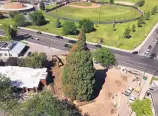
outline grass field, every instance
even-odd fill
[[[97,28],[95,24],[96,31],[86,34],[88,42],[99,42],[99,39],[102,38],[104,39],[104,43],[102,44],[112,46],[125,49],[132,49],[139,45],[145,38],[146,36],[158,21],[158,14],[155,15],[152,15],[151,19],[144,24],[143,27],[139,28],[137,26],[137,21],[129,22],[130,23],[118,24],[116,26],[116,31],[113,31],[112,24],[99,24]],[[44,31],[60,35],[62,35],[62,28],[55,28],[56,20],[58,20],[44,13],[45,17],[50,20],[50,23],[47,24],[39,27],[40,26],[29,26],[28,28],[36,29],[42,31]],[[132,32],[131,35],[132,37],[129,39],[125,39],[124,40],[123,35],[125,28],[129,27],[131,28],[134,23],[136,26],[136,32]],[[158,4],[158,0],[146,0],[147,3],[142,7],[139,9],[142,9],[144,11],[151,11],[152,7]],[[3,19],[5,20],[0,20],[0,23],[12,23],[12,20],[10,19]],[[67,35],[68,37],[72,37],[77,38],[77,36]],[[63,25],[64,20],[60,20]],[[77,27],[78,24],[79,23],[75,23]],[[128,1],[126,0],[121,0],[124,1]],[[127,0],[129,1],[131,0]]]
[[[100,21],[111,21],[118,20],[116,21],[121,20],[135,18],[140,16],[139,12],[135,9],[131,7],[120,6],[114,5],[111,6],[107,5],[102,5],[101,10],[100,17]],[[56,14],[56,10],[51,11],[50,13],[57,16],[69,18],[78,20],[81,19],[85,18],[89,19],[93,21],[98,21],[99,16],[100,8],[89,9],[87,8],[76,8],[69,6],[65,6],[63,7],[62,7],[58,9],[57,8],[57,12]]]
[[[56,7],[56,4],[51,4],[44,6],[47,8],[45,9],[50,9]]]

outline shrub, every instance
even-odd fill
[[[78,30],[77,32],[77,28],[74,23],[75,22],[65,21],[62,27],[63,27],[63,33],[66,35],[70,34],[73,35],[77,34]]]
[[[141,7],[145,4],[145,0],[139,0],[137,3],[138,6]]]

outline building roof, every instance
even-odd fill
[[[25,87],[30,88],[38,87],[39,83],[41,79],[46,79],[47,74],[46,70],[47,70],[46,68],[36,69],[26,67],[10,66],[6,66],[4,67],[0,66],[0,74],[5,75],[6,75],[6,77],[10,78],[12,85],[17,87],[21,88]]]
[[[151,93],[153,104],[155,111],[155,116],[158,116],[158,87],[153,87],[148,91]]]
[[[5,43],[7,42],[0,42],[0,49]]]
[[[22,50],[26,47],[26,44],[22,43],[23,42],[18,42],[11,50],[11,52],[16,54],[20,54]]]

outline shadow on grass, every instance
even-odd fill
[[[95,77],[95,85],[93,91],[91,100],[93,100],[97,97],[98,97],[99,94],[101,89],[102,89],[102,87],[105,82],[106,76],[107,76],[106,73],[108,70],[109,69],[104,69],[102,70],[96,70]]]

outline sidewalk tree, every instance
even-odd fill
[[[13,116],[82,116],[81,111],[74,106],[70,101],[66,100],[60,100],[53,95],[51,91],[45,90],[40,93],[38,93],[33,96],[29,98],[24,102],[19,105],[20,106],[16,108],[13,113]]]
[[[79,26],[80,30],[82,28],[84,28],[86,33],[92,32],[94,29],[94,24],[91,20],[87,19],[83,19],[79,21]]]
[[[66,59],[67,63],[65,64],[62,76],[63,89],[66,96],[72,100],[87,101],[88,101],[92,98],[92,94],[94,86],[95,80],[94,73],[95,75],[95,70],[93,66],[93,63],[91,54],[89,50],[87,50],[86,45],[86,39],[85,32],[82,30],[79,35],[78,42],[73,46],[68,55]]]
[[[151,106],[151,102],[150,99],[145,99],[141,100],[135,100],[131,105],[132,110],[136,113],[137,116],[144,116],[142,115],[148,116],[152,116],[153,115]]]
[[[124,38],[130,38],[131,36],[130,35],[131,29],[129,27],[125,29],[124,34]]]
[[[150,18],[150,11],[148,11],[145,15],[146,20],[149,20]]]
[[[78,31],[77,32],[77,27],[76,27],[74,22],[67,21],[66,20],[62,26],[63,28],[62,27],[63,31],[63,34],[66,35],[70,34],[71,35],[76,35]]]
[[[44,15],[41,13],[43,12],[37,11],[34,12],[29,15],[29,16],[31,20],[32,24],[37,25],[35,26],[40,26],[45,24],[46,22]]]
[[[93,54],[93,56],[95,60],[96,61],[100,63],[101,63],[102,66],[107,66],[107,67],[115,64],[116,62],[115,56],[113,54],[109,49],[105,48],[100,48],[96,50]]]
[[[132,32],[135,32],[136,30],[135,24],[133,24],[132,27]]]
[[[39,6],[41,10],[45,10],[45,5],[43,0],[41,0],[39,4]]]

